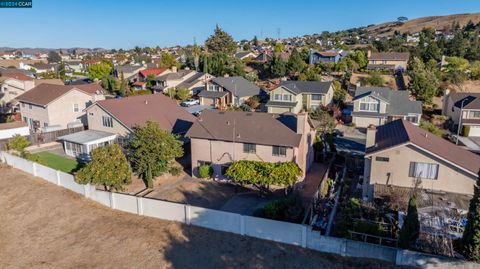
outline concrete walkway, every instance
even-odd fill
[[[468,137],[464,137],[460,136],[459,138],[459,142],[460,142],[471,151],[480,152],[480,145],[479,145],[473,141],[469,138]]]

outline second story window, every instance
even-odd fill
[[[471,113],[471,117],[474,118],[480,118],[480,111],[472,111]]]
[[[272,155],[275,156],[286,157],[286,147],[277,146],[273,146],[272,149]]]
[[[311,97],[311,99],[317,101],[321,101],[322,99],[322,95],[320,94],[312,94]]]
[[[244,143],[243,146],[243,152],[246,153],[256,153],[256,145],[254,144]]]
[[[362,111],[375,112],[379,112],[379,101],[374,98],[368,97],[363,98],[365,99],[360,100],[360,106],[359,110]]]
[[[113,126],[113,121],[111,117],[106,116],[102,116],[102,120],[103,124],[104,127],[108,127],[112,128]]]
[[[73,107],[73,111],[75,112],[79,112],[79,105],[78,104],[74,104]]]

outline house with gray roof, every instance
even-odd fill
[[[315,134],[315,129],[306,113],[296,114],[271,114],[259,112],[248,112],[209,110],[205,110],[185,135],[190,138],[192,170],[193,177],[198,176],[198,168],[205,164],[211,165],[214,170],[213,178],[224,179],[226,170],[234,161],[245,160],[260,161],[273,163],[282,162],[296,162],[303,172],[301,178],[303,178],[313,162],[313,142]]]
[[[463,135],[463,136],[470,137],[480,137],[480,93],[456,92],[447,94],[444,98],[443,111],[443,115],[449,116],[453,123],[453,130],[456,131],[458,127]]]
[[[379,126],[397,119],[404,119],[416,125],[419,125],[422,112],[422,103],[419,101],[414,101],[410,100],[408,91],[395,91],[385,87],[359,87],[355,92],[355,96],[353,100],[354,105],[352,115],[352,122],[358,127],[365,128],[371,125]]]
[[[323,82],[317,81],[283,81],[279,86],[270,92],[270,101],[267,103],[268,113],[280,113],[289,112],[297,114],[303,110],[309,111],[313,111],[322,106],[327,106],[332,103],[334,89],[332,81]]]
[[[253,83],[240,76],[233,77],[216,77],[206,84],[205,89],[198,93],[201,105],[210,105],[219,108],[225,108],[228,106],[238,106],[242,104],[251,97],[260,94],[260,88]]]
[[[243,51],[235,53],[234,57],[240,60],[243,60],[249,58],[249,57],[253,59],[254,58],[257,56],[253,52],[249,51]]]

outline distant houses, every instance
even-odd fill
[[[480,137],[480,93],[456,92],[447,94],[444,98],[443,114],[449,117],[452,121],[454,125],[452,130],[457,130],[459,127],[462,134],[467,137]]]
[[[337,63],[342,59],[348,55],[348,52],[340,49],[329,50],[325,51],[317,51],[312,49],[311,51],[310,49],[309,60],[309,64],[316,64],[321,62],[326,63]]]
[[[410,55],[408,52],[381,52],[373,53],[369,51],[367,55],[368,59],[367,70],[377,70],[404,71],[407,69],[407,66]]]

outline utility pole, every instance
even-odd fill
[[[456,145],[458,145],[460,130],[462,124],[463,112],[464,102],[468,99],[464,98],[466,99],[462,100],[460,109],[459,122],[457,129]]]

